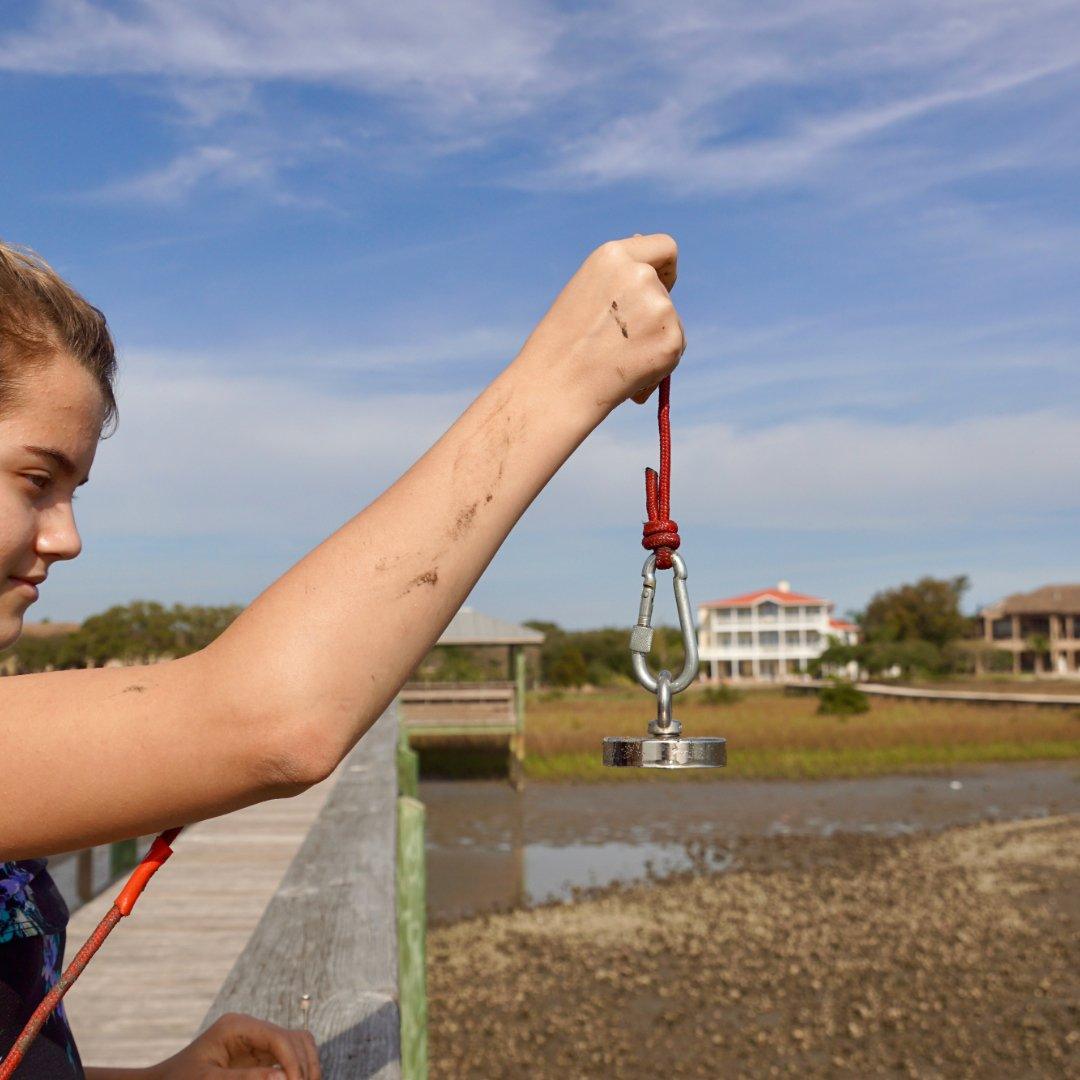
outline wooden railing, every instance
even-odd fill
[[[986,705],[1033,705],[1075,709],[1080,703],[1080,693],[1075,695],[982,691],[967,691],[899,686],[866,682],[856,682],[857,688],[868,695],[892,698],[942,702],[953,702]],[[784,684],[785,693],[795,695],[816,693],[828,683],[823,680],[806,680],[801,682]]]
[[[148,849],[153,839],[151,835],[49,857],[49,871],[73,912],[128,873]]]
[[[393,706],[368,732],[348,758],[332,791],[203,1022],[204,1028],[225,1012],[247,1012],[288,1027],[307,1026],[317,1039],[325,1080],[364,1078],[424,1080],[426,1072],[424,809],[416,797],[416,758],[401,742]]]
[[[522,787],[524,778],[525,742],[525,677],[524,654],[519,652],[516,663],[516,677],[514,681],[474,683],[414,682],[404,685],[399,696],[402,726],[409,736],[444,739],[462,736],[488,736],[505,737],[507,741],[509,776],[515,787]]]

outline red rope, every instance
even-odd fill
[[[670,380],[668,375],[659,385],[658,421],[660,448],[660,475],[650,467],[645,470],[647,520],[644,524],[642,546],[656,552],[656,569],[669,569],[672,565],[671,553],[679,548],[681,542],[677,523],[670,519],[670,479],[671,445],[669,406]]]
[[[116,901],[55,984],[36,1008],[0,1065],[0,1080],[9,1080],[29,1049],[35,1038],[63,997],[120,919],[128,915],[149,879],[172,853],[171,844],[181,830],[177,828],[165,831],[155,839],[150,849],[132,873]]]
[[[115,903],[79,951],[59,980],[39,1004],[19,1035],[0,1067],[0,1080],[8,1080],[13,1074],[36,1037],[70,986],[74,982],[116,924],[123,916]]]

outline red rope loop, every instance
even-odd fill
[[[670,473],[671,451],[670,420],[670,375],[659,384],[658,422],[660,447],[660,474],[648,467],[645,472],[647,520],[644,524],[642,546],[648,550],[656,551],[656,569],[667,569],[672,567],[671,553],[678,549],[681,543],[677,523],[670,518]]]
[[[70,987],[77,979],[112,930],[123,917],[128,915],[149,879],[172,854],[171,844],[182,829],[176,828],[164,831],[154,841],[150,849],[134,870],[120,895],[52,988],[39,1003],[7,1054],[0,1062],[0,1080],[9,1080],[21,1062],[38,1034]]]

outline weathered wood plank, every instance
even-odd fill
[[[399,950],[399,999],[401,1014],[401,1038],[402,1074],[405,1080],[424,1080],[427,1076],[426,915],[425,806],[414,797],[402,796],[397,799],[398,829],[397,856],[397,919]]]
[[[333,777],[296,797],[259,803],[233,813],[188,826],[177,841],[173,858],[154,878],[129,920],[123,920],[68,994],[65,1003],[84,1062],[91,1065],[148,1066],[170,1056],[193,1039],[202,1020],[243,949],[338,777]],[[73,914],[68,930],[69,960],[107,910],[120,887],[114,884]],[[94,850],[97,884],[108,871],[108,847]]]
[[[411,710],[408,720],[403,723],[406,729],[410,730],[433,727],[455,726],[468,728],[474,727],[480,730],[493,727],[499,727],[517,730],[516,719],[512,709],[501,709],[498,713],[477,715],[473,710],[459,709],[440,709],[416,713]]]
[[[348,758],[338,780],[249,941],[204,1020],[204,1028],[226,1011],[247,1012],[286,1026],[299,1026],[302,995],[311,996],[307,1022],[316,1038],[326,1080],[367,1077],[389,1080],[400,1077],[400,1017],[397,995],[398,970],[395,890],[397,777],[395,760],[398,736],[393,706],[372,728]]]
[[[991,705],[1032,705],[1065,708],[1075,708],[1080,705],[1080,695],[1049,694],[981,691],[964,691],[917,688],[865,682],[859,682],[855,685],[866,694],[885,697]],[[828,683],[823,680],[807,680],[785,685],[785,692],[794,695],[816,693]]]

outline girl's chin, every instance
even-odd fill
[[[23,622],[21,615],[0,611],[0,650],[5,649],[15,644],[21,634]]]

